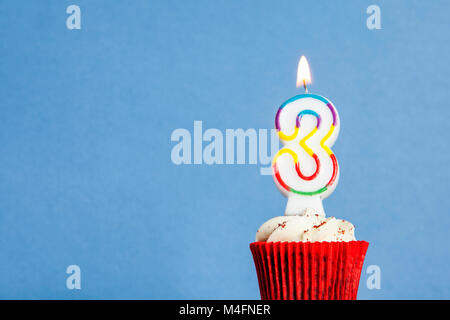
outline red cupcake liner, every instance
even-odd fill
[[[352,241],[348,242],[254,242],[249,245],[252,252],[257,273],[261,297],[262,300],[356,300],[361,272],[365,256],[369,243],[365,241]]]

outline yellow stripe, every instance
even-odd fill
[[[300,146],[312,157],[314,153],[313,150],[308,147],[305,142],[307,140],[314,135],[317,131],[317,127],[315,127],[312,131],[299,142]]]
[[[312,149],[307,146],[305,142],[314,135],[317,131],[317,126],[306,136],[299,142],[300,146],[312,157],[314,153]],[[280,156],[286,153],[288,153],[293,157],[294,163],[298,163],[298,158],[296,153],[292,150],[288,148],[283,148],[278,151],[273,160],[273,165],[277,161]],[[334,125],[331,125],[330,129],[324,138],[321,140],[320,145],[327,153],[329,155],[333,154],[332,150],[324,144],[330,138],[334,131],[335,127]],[[298,132],[297,126],[293,135],[289,136],[285,135],[280,131],[278,133],[280,137],[284,140],[291,140],[296,137]]]
[[[329,154],[327,155],[332,155],[333,153],[329,147],[324,144],[326,140],[328,140],[332,134],[334,130],[335,126],[333,125],[331,125],[330,129],[326,136],[321,140],[320,144],[323,149]]]
[[[287,141],[295,139],[298,133],[299,128],[297,127],[295,127],[294,133],[291,135],[285,135],[282,131],[278,131],[278,134],[281,139]]]
[[[293,157],[294,163],[296,163],[298,162],[298,158],[296,153],[291,149],[287,148],[283,148],[278,151],[273,160],[272,164],[275,164],[280,156],[286,153],[288,153]]]

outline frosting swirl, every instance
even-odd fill
[[[291,216],[281,216],[273,218],[264,223],[258,230],[256,234],[256,241],[276,242],[281,241],[290,241],[301,242],[342,241],[346,242],[355,240],[354,229],[353,224],[347,221],[333,217],[326,218],[325,216],[313,213],[307,209],[303,215]]]

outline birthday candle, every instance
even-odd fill
[[[331,194],[336,187],[339,177],[339,168],[337,160],[331,148],[339,134],[340,122],[337,111],[333,104],[326,98],[318,95],[305,93],[296,96],[289,99],[281,105],[276,115],[275,124],[280,139],[284,147],[278,151],[273,160],[272,164],[274,181],[279,189],[288,199],[285,215],[300,215],[308,208],[312,209],[318,214],[324,215],[322,200]],[[306,58],[302,57],[299,64],[297,86],[303,84],[306,90],[306,83],[310,83],[310,73]]]

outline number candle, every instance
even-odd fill
[[[339,176],[339,168],[337,160],[331,149],[338,136],[340,124],[338,113],[333,104],[327,99],[319,95],[306,93],[295,96],[289,99],[280,106],[276,115],[275,124],[280,139],[284,147],[278,151],[273,160],[272,164],[274,180],[278,188],[288,199],[285,215],[302,215],[307,208],[312,209],[318,214],[324,215],[322,200],[333,192],[338,182]],[[297,82],[297,86],[303,84],[307,93],[306,84],[310,82],[309,67],[305,57],[301,57],[299,64]]]

